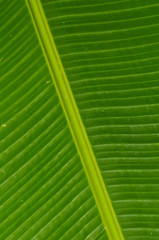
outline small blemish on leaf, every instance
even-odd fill
[[[46,85],[47,84],[51,83],[51,81],[45,81]]]
[[[6,124],[2,124],[1,127],[5,128],[6,126]]]

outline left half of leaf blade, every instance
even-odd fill
[[[1,33],[0,46],[0,86],[0,96],[1,100],[0,104],[1,114],[0,122],[1,154],[1,158],[0,162],[1,168],[1,196],[0,200],[1,206],[1,239],[77,239],[96,239],[105,230],[101,220],[91,192],[75,146],[51,78],[34,30],[26,5],[24,1],[13,0],[12,2],[2,1],[1,8],[2,9],[0,29]],[[107,239],[105,232],[103,239]]]

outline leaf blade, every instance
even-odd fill
[[[106,189],[101,176],[90,144],[77,108],[70,87],[57,51],[48,26],[40,1],[28,1],[28,5],[31,13],[34,20],[34,24],[36,27],[43,50],[51,72],[52,78],[56,87],[59,96],[69,125],[80,156],[89,182],[91,187],[98,207],[105,226],[107,230],[110,239],[124,239],[110,200]]]
[[[0,106],[1,112],[0,124],[1,152],[1,194],[0,198],[1,204],[1,226],[0,239],[31,239],[36,238],[45,239],[51,237],[58,239],[62,238],[67,239],[73,238],[76,239],[82,238],[93,239],[100,232],[104,229],[87,180],[84,172],[64,114],[54,87],[44,58],[33,27],[27,7],[24,1],[17,1],[15,0],[9,3],[5,1],[1,1],[5,10],[0,26],[4,37],[0,40],[2,61],[0,70],[1,98]]]

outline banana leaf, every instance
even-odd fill
[[[0,205],[0,239],[5,240],[112,240],[159,240],[159,31],[159,0],[22,0],[0,0],[0,143]]]

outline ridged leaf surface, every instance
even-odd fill
[[[159,88],[159,5],[158,0],[66,0],[45,0],[27,1],[41,4],[50,32],[59,56],[59,69],[64,70],[74,101],[79,112],[80,120],[83,125],[98,167],[112,204],[111,209],[115,212],[116,226],[111,224],[108,216],[107,224],[103,221],[101,204],[96,201],[97,193],[93,190],[98,188],[89,177],[92,167],[88,161],[88,170],[83,163],[81,155],[82,150],[78,146],[82,140],[73,136],[80,128],[80,124],[71,126],[72,107],[66,112],[65,103],[68,97],[64,96],[62,101],[56,84],[59,80],[51,67],[45,46],[47,42],[47,36],[43,41],[39,34],[38,25],[39,19],[36,14],[29,10],[28,5],[25,1],[2,1],[0,3],[0,34],[0,97],[1,127],[0,131],[1,145],[1,230],[1,239],[19,239],[26,240],[30,239],[71,240],[119,240],[111,237],[109,229],[112,225],[112,233],[120,224],[125,240],[159,240],[159,234]]]

